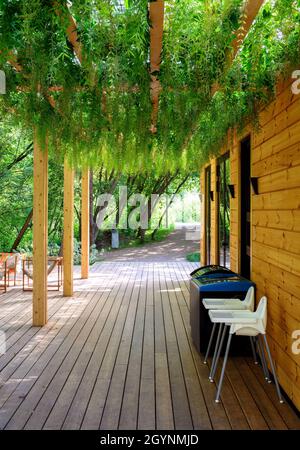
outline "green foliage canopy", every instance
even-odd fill
[[[242,0],[170,0],[165,2],[166,6],[162,61],[159,77],[162,87],[159,106],[158,131],[154,136],[149,130],[151,123],[151,110],[149,64],[149,24],[147,0],[75,0],[68,6],[65,0],[50,1],[46,0],[0,0],[0,65],[7,75],[8,93],[0,98],[0,113],[31,132],[35,126],[42,142],[47,135],[50,149],[58,161],[67,154],[76,166],[104,166],[109,170],[126,173],[146,173],[153,169],[158,173],[195,170],[220,148],[229,128],[257,119],[259,108],[274,97],[277,77],[286,73],[299,57],[300,43],[300,0],[267,0],[233,64],[228,66],[231,45],[242,18]],[[82,48],[82,64],[75,56],[66,36],[70,12],[75,19]],[[15,57],[23,70],[18,72],[7,62]],[[211,89],[215,82],[219,83],[220,89],[212,98]],[[49,94],[55,99],[55,109],[49,102]]]

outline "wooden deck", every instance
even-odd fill
[[[0,296],[0,329],[6,332],[7,352],[0,357],[0,429],[15,429],[245,429],[300,429],[300,422],[295,412],[286,404],[280,405],[277,400],[274,385],[265,384],[260,369],[247,359],[230,358],[221,404],[214,404],[215,386],[208,382],[208,369],[201,361],[191,342],[189,326],[189,274],[195,264],[182,262],[162,263],[107,263],[94,264],[89,281],[80,281],[78,268],[75,282],[76,294],[72,299],[63,298],[60,293],[49,293],[49,323],[43,328],[31,328],[31,294],[22,292],[19,288]]]

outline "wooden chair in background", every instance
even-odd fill
[[[7,285],[9,288],[10,284],[10,276],[12,273],[13,277],[14,286],[16,286],[17,274],[17,268],[20,255],[19,253],[9,253],[6,260],[7,270]]]
[[[62,285],[63,277],[63,258],[59,256],[55,257],[48,256],[48,272],[47,270],[48,277],[48,286],[47,286],[49,290],[59,290]],[[23,259],[22,263],[23,281],[23,291],[32,291],[33,271],[33,257],[27,257]],[[49,276],[54,272],[54,269],[57,269],[57,277],[49,280]]]
[[[3,257],[1,253],[0,255],[0,291],[3,291],[1,292],[6,293],[7,289],[7,273],[6,258]]]

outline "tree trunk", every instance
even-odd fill
[[[24,224],[19,233],[11,249],[11,252],[15,250],[16,250],[22,239],[30,224],[32,220],[33,214],[33,210],[32,208],[26,219]]]
[[[101,207],[97,205],[92,215],[92,236],[93,238],[90,245],[95,244],[97,237],[99,229],[97,223],[97,219],[99,212],[101,212],[105,207],[106,206],[101,206]],[[119,175],[114,178],[113,177],[113,170],[108,179],[110,181],[111,185],[108,191],[106,192],[112,196],[117,186],[120,176],[121,175]]]
[[[6,168],[4,172],[0,173],[0,177],[2,177],[5,173],[11,169],[17,164],[23,160],[30,154],[32,153],[33,149],[33,142],[31,142],[22,153],[13,160]]]
[[[188,179],[189,177],[190,176],[186,176],[180,183],[177,187],[175,191],[172,195],[170,202],[169,202],[160,218],[158,225],[152,233],[151,235],[151,239],[154,240],[156,234],[162,223],[162,221],[169,207],[170,207],[174,200],[176,195],[184,185]]]

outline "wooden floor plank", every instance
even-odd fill
[[[189,400],[187,392],[186,383],[182,366],[181,354],[179,349],[173,316],[170,304],[170,290],[172,293],[173,287],[168,286],[167,281],[168,275],[165,270],[161,270],[160,277],[160,284],[162,300],[166,336],[167,352],[172,396],[174,420],[176,430],[177,429],[193,429],[193,421],[191,415]]]
[[[110,315],[112,323],[115,321],[114,310],[119,302],[115,301],[115,292],[106,289],[104,293],[102,292],[99,298],[96,294],[96,301],[92,309],[88,320],[81,329],[74,344],[70,349],[65,358],[61,366],[48,386],[43,397],[32,416],[26,425],[26,429],[35,428],[54,429],[61,428],[65,419],[66,414],[77,388],[94,348],[95,340],[102,331],[102,323],[105,323]],[[47,418],[43,413],[45,405],[49,405],[46,409],[51,407],[51,411]],[[43,415],[46,420],[42,420]],[[101,325],[98,325],[98,319]]]
[[[15,429],[136,429],[269,429],[300,429],[300,419],[288,404],[282,405],[278,403],[274,385],[265,383],[260,369],[247,358],[229,358],[220,404],[215,403],[216,386],[208,381],[208,370],[192,343],[189,320],[189,274],[199,264],[184,262],[99,262],[92,266],[89,280],[80,280],[80,267],[74,267],[76,293],[72,299],[63,298],[59,292],[49,292],[49,323],[43,328],[31,328],[31,294],[22,292],[21,288],[13,288],[0,297],[0,325],[7,333],[7,352],[0,356],[0,428]]]
[[[45,352],[45,354],[49,353],[51,348],[51,344],[63,326],[68,326],[68,319],[72,318],[72,314],[79,308],[76,302],[71,301],[63,307],[57,313],[57,318],[55,317],[35,335],[33,339],[19,352],[15,356],[1,372],[2,379],[8,381],[0,391],[0,403],[1,407],[0,416],[0,422],[2,427],[1,419],[3,408],[5,403],[5,412],[4,416],[8,416],[8,411],[12,411],[6,402],[8,399],[12,403],[11,397],[15,390],[19,388],[17,403],[21,402],[25,394],[19,385],[23,383],[27,390],[30,385],[35,379],[34,375],[28,378],[29,372],[42,364],[42,359],[41,355]],[[55,340],[55,347],[58,348],[60,343],[64,338]]]
[[[244,414],[246,417],[248,422],[251,429],[256,430],[265,430],[269,429],[268,425],[260,411],[257,407],[253,398],[248,388],[237,369],[231,358],[230,357],[228,363],[227,378],[239,401]]]
[[[104,409],[106,403],[107,395],[110,388],[112,375],[114,368],[123,331],[125,324],[131,296],[134,288],[134,282],[136,275],[136,271],[132,270],[127,279],[125,289],[120,300],[120,306],[117,318],[114,323],[110,324],[112,328],[101,365],[99,369],[95,383],[81,427],[83,429],[99,429]],[[125,376],[122,372],[119,376]]]
[[[119,346],[111,379],[111,383],[104,407],[100,425],[100,429],[117,429],[119,426],[123,397],[125,394],[125,405],[124,403],[125,415],[128,411],[128,423],[124,421],[124,416],[122,416],[122,428],[128,428],[128,424],[132,422],[132,426],[135,430],[136,425],[138,394],[140,373],[139,372],[139,361],[141,357],[141,348],[143,328],[143,295],[141,298],[141,291],[143,288],[143,267],[136,270],[136,277],[133,282],[133,288],[131,294],[130,303]],[[136,385],[132,385],[130,380],[126,380],[128,373],[135,378]],[[139,340],[136,344],[136,332],[138,335]],[[135,367],[137,373],[131,373]],[[136,389],[136,396],[133,394]],[[131,406],[132,410],[128,410]],[[137,353],[133,354],[134,350]],[[136,400],[136,405],[133,401]]]
[[[59,338],[50,342],[46,350],[23,379],[14,393],[9,399],[9,403],[6,407],[10,410],[16,409],[16,411],[7,428],[20,428],[24,427],[32,414],[44,392],[45,392],[49,383],[55,375],[57,371],[63,363],[68,352],[73,348],[76,352],[76,346],[80,333],[86,324],[88,326],[88,320],[92,313],[94,305],[98,302],[97,289],[90,285],[91,292],[86,291],[87,295],[82,297],[80,295],[77,300],[79,303],[79,311],[73,311],[69,324],[67,320],[59,331]],[[51,412],[46,407],[46,413]],[[69,299],[67,302],[77,301]]]
[[[32,318],[32,313],[31,311],[28,318],[23,316],[20,320],[24,320],[23,326],[16,330],[12,330],[12,331],[9,337],[6,331],[6,353],[0,357],[0,370],[2,374],[2,377],[4,377],[4,370],[14,358],[14,365],[16,368],[16,360],[15,355],[22,352],[22,357],[25,358],[25,351],[22,351],[25,347],[27,352],[31,349],[33,348],[34,344],[38,344],[39,340],[35,339],[35,335],[40,332],[40,328],[31,326]],[[56,312],[60,311],[60,313],[64,310],[64,306],[62,298],[58,298],[53,302],[48,310],[49,321],[55,323]],[[10,373],[14,373],[14,369],[10,365]],[[50,327],[44,328],[46,333]],[[6,376],[9,377],[9,375],[6,371]],[[18,361],[21,361],[20,357]]]
[[[154,273],[154,327],[155,349],[155,383],[156,405],[156,423],[157,429],[174,429],[174,421],[172,400],[170,380],[166,343],[161,294],[159,284],[158,266],[156,266]]]
[[[146,307],[146,292],[147,280],[149,272],[149,268],[146,264],[142,273],[136,315],[128,365],[126,376],[126,380],[124,388],[124,392],[121,410],[120,414],[119,429],[133,430],[137,428],[139,404],[139,399],[141,375],[142,363],[145,317]]]
[[[257,381],[257,380],[253,373],[249,368],[247,362],[242,358],[234,358],[233,360],[240,373],[248,387],[254,398],[256,402],[258,408],[262,413],[264,418],[268,425],[270,429],[279,430],[284,430],[288,428],[285,423],[262,387]],[[274,390],[276,388],[273,386]]]
[[[247,363],[250,369],[255,375],[258,381],[261,385],[265,391],[275,407],[285,423],[289,429],[294,430],[300,430],[300,425],[299,416],[293,408],[291,408],[288,402],[281,404],[279,403],[277,393],[273,383],[270,384],[265,381],[261,367],[253,364],[247,359]]]
[[[102,338],[102,334],[106,323],[111,317],[112,322],[114,321],[113,312],[113,307],[118,302],[114,302],[114,295],[120,291],[120,284],[115,284],[115,290],[110,291],[109,289],[102,295],[92,313],[93,319],[93,325],[91,330],[78,357],[73,358],[68,355],[70,359],[70,364],[74,363],[72,368],[69,372],[68,377],[59,394],[48,417],[43,426],[44,429],[60,429],[63,425],[75,395],[81,384],[84,375],[92,356],[95,352],[96,345]],[[53,389],[50,384],[47,390],[48,396],[53,398]],[[52,384],[57,384],[57,379],[53,379]],[[31,425],[28,422],[27,428]],[[101,299],[102,306],[99,304]],[[40,409],[43,409],[42,404]]]
[[[156,428],[156,414],[155,391],[155,358],[154,335],[154,265],[150,264],[148,271],[148,274],[146,290],[146,302],[145,315],[144,330],[143,345],[142,364],[139,399],[138,424],[138,429],[147,430],[152,430]]]
[[[108,344],[113,331],[113,320],[106,320],[103,330],[99,338],[90,360],[80,384],[77,390],[63,425],[63,429],[78,429],[81,427],[90,399],[93,392],[102,361],[107,351]],[[126,284],[122,283],[112,295],[117,299],[114,306],[120,309],[120,303],[117,298],[121,299],[124,295]],[[102,380],[104,385],[108,388],[110,380]],[[100,417],[96,422],[95,429],[100,424]]]

